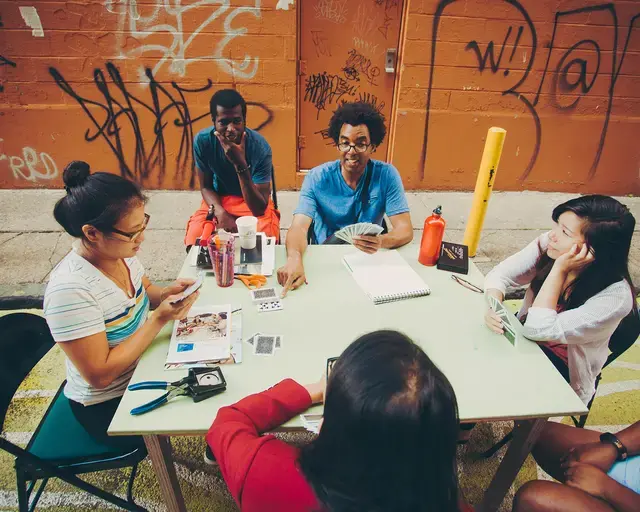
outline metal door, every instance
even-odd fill
[[[338,155],[332,140],[328,138],[327,128],[331,116],[341,102],[362,100],[373,104],[386,117],[388,133],[396,71],[396,66],[402,10],[402,0],[303,0],[298,3],[300,11],[299,112],[299,164],[302,171],[310,169],[324,162],[337,159]],[[373,156],[378,159],[386,160],[388,136]]]

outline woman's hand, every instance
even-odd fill
[[[609,471],[616,460],[618,454],[616,449],[612,444],[608,443],[595,442],[581,445],[570,449],[566,456],[562,459],[562,468],[567,469],[571,463],[580,463],[589,464],[598,468],[605,472]]]
[[[181,300],[181,295],[171,295],[164,299],[153,314],[160,322],[165,323],[174,320],[180,320],[186,317],[191,307],[199,296],[199,290],[188,297]],[[172,304],[171,302],[176,300],[179,301]]]
[[[577,244],[573,245],[569,252],[566,253],[557,258],[554,264],[554,267],[566,274],[573,272],[579,272],[595,260],[593,252],[589,248],[585,242],[580,249]]]
[[[565,472],[565,479],[568,486],[580,489],[595,497],[604,498],[606,491],[606,487],[610,478],[607,474],[597,467],[586,464],[571,462]]]
[[[502,320],[491,308],[488,304],[485,313],[485,324],[493,331],[499,334],[503,334],[504,332]],[[485,294],[492,296],[498,300],[498,301],[502,302],[504,297],[502,293],[496,289],[488,289]]]
[[[184,291],[188,287],[195,283],[195,279],[187,278],[179,278],[170,285],[162,289],[161,297],[161,301],[163,301],[168,297],[172,295],[178,295]]]
[[[310,384],[304,386],[307,391],[311,397],[312,403],[313,404],[323,403],[326,389],[326,374],[323,374],[320,380],[316,383]]]

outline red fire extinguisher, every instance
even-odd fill
[[[439,257],[446,222],[441,216],[442,210],[442,206],[437,206],[432,215],[425,219],[418,260],[422,265],[431,266],[435,265]]]

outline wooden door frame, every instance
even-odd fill
[[[396,126],[396,120],[400,91],[401,74],[404,58],[406,39],[406,34],[409,12],[409,8],[411,0],[401,0],[403,4],[400,20],[400,27],[396,60],[396,70],[394,80],[391,110],[388,121],[388,145],[385,158],[388,162],[392,163],[391,159],[395,142]],[[301,189],[302,181],[306,173],[301,173],[300,162],[300,151],[299,142],[301,134],[301,106],[302,102],[301,87],[302,74],[300,68],[301,50],[302,12],[301,2],[296,3],[296,135],[295,140],[296,148],[296,177],[295,181],[297,190]]]

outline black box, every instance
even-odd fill
[[[440,254],[437,264],[437,269],[464,274],[468,274],[469,267],[468,246],[449,242],[442,242]]]

